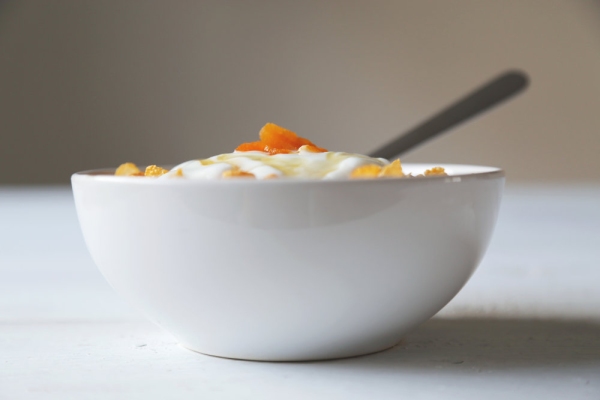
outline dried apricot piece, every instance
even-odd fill
[[[447,175],[444,168],[440,167],[435,167],[425,171],[424,174],[426,176],[443,176]]]
[[[128,162],[128,163],[121,164],[115,171],[115,175],[120,176],[135,176],[139,173],[141,173],[141,172],[137,166],[133,163]]]
[[[391,163],[382,168],[382,169],[379,176],[384,177],[400,177],[404,176],[401,164],[399,159],[396,159]]]
[[[379,165],[371,164],[367,164],[369,165],[364,165],[357,168],[353,170],[350,176],[352,178],[373,178],[378,177],[382,169]]]
[[[275,149],[296,150],[303,145],[311,144],[309,140],[298,137],[295,132],[279,126],[273,123],[267,123],[260,130],[259,134],[261,141],[270,147]]]
[[[309,140],[299,136],[294,132],[273,123],[266,123],[260,131],[259,134],[261,141],[272,149],[297,151],[301,146],[310,146],[316,151],[323,152],[328,151],[317,146]]]
[[[261,151],[266,152],[265,148],[266,146],[265,144],[260,141],[258,141],[254,142],[244,143],[238,146],[235,150],[238,151]]]
[[[287,154],[291,153],[292,150],[284,149],[273,148],[267,145],[265,145],[265,150],[263,150],[271,155],[280,154]]]
[[[326,152],[327,150],[319,147],[307,139],[300,137],[292,131],[272,123],[266,123],[261,129],[259,133],[260,141],[254,142],[244,143],[237,147],[235,151],[261,151],[266,152],[272,155],[277,154],[285,154],[298,150],[303,146],[310,146],[307,151],[318,152]]]
[[[145,176],[157,177],[163,175],[169,171],[155,165],[151,165],[146,168],[145,172]]]

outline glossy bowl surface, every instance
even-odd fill
[[[99,269],[114,289],[145,313],[148,318],[171,333],[185,347],[206,354],[239,359],[278,361],[332,359],[372,353],[394,346],[406,332],[434,315],[457,294],[477,267],[488,245],[497,218],[504,182],[504,172],[497,168],[460,165],[443,165],[452,176],[431,178],[321,181],[311,180],[282,180],[257,181],[243,180],[209,181],[116,177],[107,174],[113,171],[90,171],[73,174],[72,183],[78,215],[87,246]],[[420,172],[433,165],[406,165],[404,170]]]

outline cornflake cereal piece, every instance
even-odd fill
[[[163,175],[169,171],[155,165],[151,165],[146,168],[145,172],[145,176],[157,177]]]
[[[255,178],[255,175],[251,173],[243,171],[242,171],[237,167],[235,167],[230,170],[223,172],[222,177],[227,179],[230,178]]]
[[[404,175],[401,164],[399,159],[396,159],[391,163],[385,166],[381,171],[379,175],[381,177],[403,177]]]
[[[444,168],[440,167],[434,167],[434,168],[426,170],[424,173],[425,176],[443,176],[447,175],[445,172]]]
[[[178,168],[175,173],[175,177],[184,177],[183,172],[181,168]]]
[[[380,166],[373,164],[368,164],[370,165],[365,165],[358,167],[351,172],[350,178],[374,178],[378,177],[382,169]]]
[[[117,176],[139,176],[138,174],[144,175],[134,163],[127,162],[129,163],[126,163],[122,164],[116,169],[115,174]]]

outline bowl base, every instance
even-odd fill
[[[243,361],[266,362],[278,363],[295,362],[306,362],[327,361],[347,359],[371,355],[383,352],[392,349],[402,342],[400,339],[398,342],[391,346],[387,345],[379,349],[373,351],[363,352],[341,356],[336,356],[330,357],[326,356],[320,357],[296,358],[283,358],[279,359],[259,358],[260,357],[251,358],[224,356],[216,354],[212,354],[207,352],[198,350],[182,343],[178,343],[179,347],[197,353],[208,356],[213,357],[231,360]]]

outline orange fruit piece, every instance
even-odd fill
[[[260,141],[247,143],[242,144],[235,149],[238,151],[261,151],[266,152],[272,155],[277,154],[284,154],[296,151],[303,146],[308,146],[307,151],[318,152],[326,152],[327,150],[317,146],[309,140],[298,136],[296,133],[273,123],[268,123],[259,131]]]
[[[303,145],[313,145],[309,140],[299,137],[292,131],[272,123],[268,123],[263,126],[259,133],[261,141],[273,149],[298,150]]]
[[[274,148],[267,145],[265,145],[265,149],[264,151],[269,153],[270,155],[281,154],[289,154],[292,150],[278,148]]]
[[[265,151],[265,144],[259,141],[254,142],[244,143],[236,147],[236,151]]]

